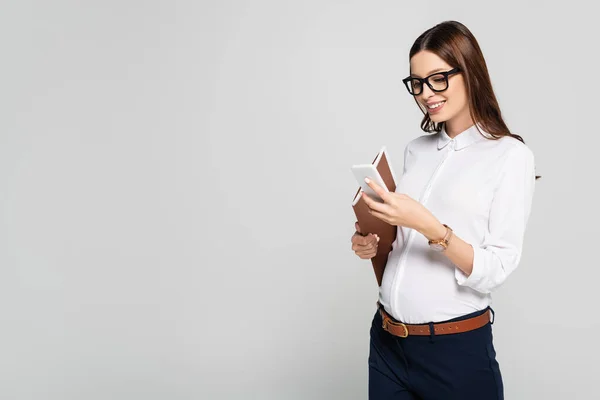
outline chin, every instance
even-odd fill
[[[442,116],[434,115],[429,115],[429,118],[434,122],[439,123],[444,122],[448,119]]]

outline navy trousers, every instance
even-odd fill
[[[441,335],[397,337],[382,329],[382,319],[378,311],[373,318],[370,334],[370,348],[368,360],[369,372],[368,390],[370,400],[437,400],[441,399],[480,400],[500,400],[504,399],[502,378],[493,343],[492,330],[493,321],[478,329],[462,333]],[[449,320],[456,321],[476,316],[489,311],[485,309],[471,314]]]

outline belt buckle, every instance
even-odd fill
[[[397,326],[402,326],[404,330],[405,333],[401,335],[395,335],[402,338],[406,338],[408,335],[409,334],[407,326],[403,323],[397,323],[393,322],[392,325]],[[383,329],[387,331],[387,329],[390,323],[390,319],[388,318],[384,318],[383,321]]]
[[[408,335],[409,334],[407,326],[403,323],[398,324],[401,325],[404,329],[405,334],[398,336],[405,339]]]

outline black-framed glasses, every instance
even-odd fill
[[[448,76],[462,71],[459,67],[457,67],[445,72],[438,72],[430,75],[424,78],[410,77],[404,78],[403,81],[410,94],[414,96],[420,95],[423,89],[423,84],[426,83],[433,92],[442,92],[448,88]]]

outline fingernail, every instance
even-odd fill
[[[370,182],[369,178],[365,178],[365,182],[368,183]]]
[[[377,236],[377,242],[381,241],[380,240],[379,236],[378,238]]]

